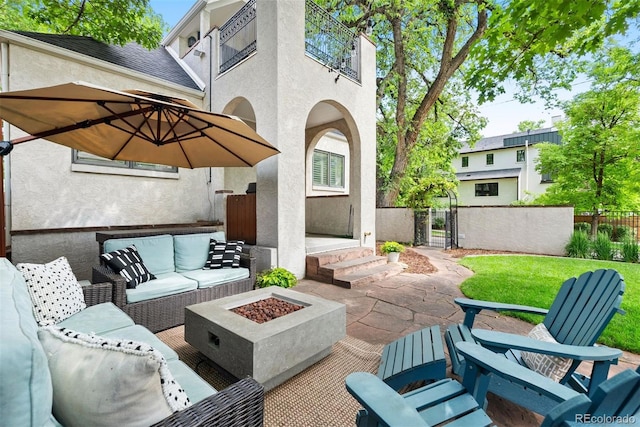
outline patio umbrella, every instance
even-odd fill
[[[30,136],[0,142],[0,155],[7,155],[15,144],[42,138],[85,152],[113,160],[127,160],[188,168],[250,166],[280,152],[237,117],[203,111],[187,100],[136,90],[118,91],[80,82],[28,90],[0,93],[0,118],[27,132]]]

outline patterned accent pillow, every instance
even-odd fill
[[[54,326],[40,328],[37,334],[47,356],[53,387],[53,413],[57,420],[66,426],[148,426],[162,420],[173,413],[191,405],[186,393],[175,380],[162,353],[145,343],[121,339],[113,339],[78,332]]]
[[[86,308],[83,292],[65,256],[46,264],[18,263],[16,268],[23,274],[33,306],[34,316],[38,324],[42,326],[56,324],[66,319],[76,313]]]
[[[134,289],[140,284],[152,280],[156,278],[147,268],[144,264],[135,246],[131,244],[129,247],[100,255],[101,259],[105,261],[108,266],[125,278],[128,289]]]
[[[218,242],[212,238],[210,241],[210,248],[208,257],[203,269],[235,268],[240,268],[240,259],[242,251],[242,246],[245,242],[243,241]]]
[[[553,356],[532,352],[521,351],[521,356],[529,368],[557,382],[559,382],[567,373],[572,363],[572,359]],[[537,325],[529,332],[528,336],[541,341],[554,343],[558,343],[555,339],[549,332],[544,324],[542,323]]]

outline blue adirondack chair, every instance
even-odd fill
[[[521,350],[573,359],[573,363],[560,382],[575,390],[592,396],[598,384],[607,379],[610,364],[616,364],[622,352],[616,349],[593,346],[601,333],[616,313],[624,314],[620,306],[625,287],[624,280],[617,271],[610,269],[584,273],[577,278],[571,278],[564,282],[549,310],[532,307],[459,298],[454,300],[466,312],[463,324],[449,326],[444,335],[450,354],[453,372],[459,376],[465,370],[465,359],[456,349],[456,342],[476,342],[497,352],[503,353],[507,359],[527,367],[521,356]],[[518,311],[545,315],[543,323],[559,344],[540,341],[532,338],[499,332],[472,328],[475,317],[481,310],[506,311]],[[489,385],[490,391],[542,415],[546,414],[555,403],[544,395],[523,386],[496,377]],[[590,377],[578,374],[575,370],[584,361],[594,362]]]
[[[346,388],[363,407],[356,416],[357,427],[390,426],[432,426],[443,424],[450,426],[493,426],[493,422],[485,412],[487,384],[492,376],[503,377],[543,392],[552,397],[556,404],[542,422],[542,427],[559,427],[587,424],[595,417],[607,416],[609,420],[623,420],[633,416],[640,422],[640,375],[632,370],[625,371],[600,384],[597,388],[592,399],[583,394],[570,389],[515,363],[507,361],[495,353],[476,344],[462,342],[456,347],[467,359],[465,373],[462,384],[452,379],[444,379],[404,394],[399,394],[374,374],[363,372],[352,373],[345,380]]]

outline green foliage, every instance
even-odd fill
[[[164,32],[168,27],[161,17],[150,8],[148,0],[93,0],[89,1],[71,0],[0,0],[0,29],[17,30],[88,36],[105,43],[122,45],[133,41],[149,49],[158,48]]]
[[[634,234],[634,229],[629,226],[625,225],[618,225],[613,228],[613,234],[612,236],[614,241],[618,242],[622,242],[629,238],[635,237]]]
[[[541,173],[551,173],[555,180],[537,201],[543,204],[572,204],[576,211],[636,210],[640,208],[640,168],[636,165],[640,155],[640,106],[640,91],[638,87],[640,71],[640,54],[633,54],[629,50],[610,46],[606,51],[597,54],[586,73],[593,81],[591,90],[577,95],[563,106],[567,120],[557,125],[563,140],[563,145],[538,144],[539,156],[536,162],[536,169]]]
[[[598,232],[596,238],[593,240],[592,245],[594,256],[596,259],[605,260],[613,260],[614,254],[614,247],[612,242],[608,234],[604,232]]]
[[[522,121],[518,124],[518,128],[517,132],[525,132],[527,131],[540,129],[544,127],[546,123],[546,120],[542,119],[537,121],[529,120]]]
[[[590,258],[591,254],[591,244],[589,236],[587,232],[583,231],[576,231],[572,233],[569,243],[565,246],[566,256],[574,258]]]
[[[438,229],[444,229],[445,225],[445,219],[441,217],[435,217],[433,221],[433,228]]]
[[[610,240],[612,238],[613,234],[613,225],[608,223],[603,223],[598,225],[597,230],[598,233],[606,233]]]
[[[277,286],[285,288],[289,288],[295,286],[297,282],[295,275],[286,269],[281,267],[277,267],[258,273],[256,280],[256,285],[261,288],[272,286]]]
[[[626,287],[622,302],[622,309],[626,311],[626,316],[615,315],[598,341],[602,344],[640,354],[640,278],[640,269],[638,265],[609,261],[589,260],[559,257],[508,255],[491,255],[487,256],[464,257],[459,263],[473,270],[475,274],[461,284],[461,289],[465,296],[475,299],[533,306],[543,308],[549,308],[562,283],[570,277],[576,277],[585,272],[600,269],[616,269],[625,280]],[[540,316],[516,313],[512,314],[534,324],[540,322]]]
[[[574,231],[581,231],[587,233],[587,234],[590,233],[591,227],[592,226],[588,223],[584,222],[579,222],[574,224]]]
[[[628,237],[623,240],[623,243],[620,252],[621,257],[624,262],[635,263],[640,262],[640,245],[633,237]]]
[[[401,244],[397,242],[393,241],[386,241],[381,247],[380,249],[383,254],[387,254],[393,252],[400,252],[400,253],[405,251],[405,247]]]

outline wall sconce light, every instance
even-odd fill
[[[198,57],[202,57],[205,53],[204,51],[198,49],[194,49],[193,51],[193,55]]]
[[[365,33],[368,37],[369,36],[372,34],[373,30],[373,28],[375,25],[373,22],[373,20],[369,18],[368,20],[367,18],[367,23],[365,31]]]

